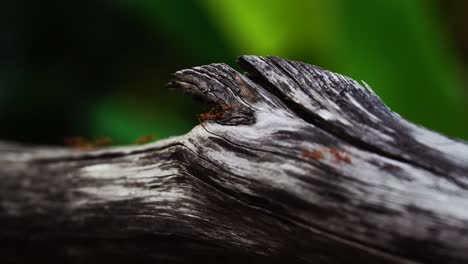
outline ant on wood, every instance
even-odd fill
[[[135,140],[135,144],[141,145],[144,144],[148,143],[155,140],[156,137],[152,134],[150,135],[140,137]]]
[[[64,140],[64,144],[69,147],[79,150],[83,151],[96,150],[94,149],[110,146],[112,145],[112,139],[109,137],[105,137],[99,138],[92,140],[82,137],[65,137]],[[153,134],[149,135],[140,137],[135,140],[135,144],[140,145],[148,143],[155,140],[156,137]]]
[[[330,150],[329,148],[329,152],[333,155],[334,155],[337,161],[339,162],[341,161],[345,163],[349,164],[351,163],[351,159],[349,157],[339,153],[336,149],[331,148]]]
[[[323,152],[325,152],[328,150],[329,153],[334,156],[337,163],[342,162],[346,163],[347,164],[351,164],[351,159],[347,156],[341,153],[337,150],[333,148],[327,148],[329,149],[321,150],[315,150],[311,152],[307,151],[302,151],[302,156],[311,159],[320,160],[325,158],[325,156]]]
[[[109,137],[98,138],[94,140],[90,140],[82,137],[68,137],[64,139],[64,143],[65,145],[76,149],[85,151],[88,150],[93,150],[97,148],[109,146],[112,144],[112,139]]]
[[[225,112],[233,108],[229,106],[222,106],[221,108],[219,107],[215,107],[211,109],[208,113],[203,113],[198,115],[199,122],[201,123],[205,121],[211,120],[215,121],[220,120]]]
[[[313,152],[305,151],[303,151],[302,155],[307,158],[320,160],[321,159],[325,158],[324,157],[323,153],[319,150],[314,150]]]

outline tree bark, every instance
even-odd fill
[[[104,261],[125,262],[157,261],[182,262],[200,259],[208,262],[256,260],[307,263],[468,263],[468,144],[433,132],[409,122],[390,110],[366,83],[362,85],[347,77],[303,63],[274,57],[243,56],[237,61],[247,73],[241,74],[224,64],[214,64],[178,71],[168,86],[180,89],[213,107],[212,111],[201,116],[202,122],[187,134],[141,146],[116,147],[83,152],[67,148],[36,147],[10,143],[0,143],[0,253],[6,262],[57,260],[75,263]]]

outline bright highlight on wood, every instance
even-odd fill
[[[446,137],[411,123],[390,110],[369,87],[344,76],[307,64],[275,57],[241,56],[238,62],[247,73],[241,74],[225,64],[214,64],[183,70],[175,73],[170,85],[205,102],[215,110],[200,116],[202,122],[185,135],[144,145],[80,151],[67,148],[33,147],[10,143],[0,143],[0,240],[9,245],[1,254],[5,260],[64,260],[77,257],[84,261],[99,258],[123,261],[203,260],[217,262],[220,255],[239,261],[252,258],[273,261],[281,258],[289,262],[312,263],[468,263],[468,145],[464,142]],[[23,254],[17,254],[16,248],[22,249]]]

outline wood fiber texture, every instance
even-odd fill
[[[238,263],[244,261],[315,263],[468,263],[468,145],[463,141],[452,139],[411,123],[389,109],[368,85],[308,64],[274,57],[242,56],[237,60],[246,73],[242,74],[225,64],[212,64],[176,72],[168,86],[179,89],[213,107],[212,111],[202,116],[202,122],[187,134],[141,146],[116,147],[84,152],[66,148],[36,147],[10,143],[0,143],[0,255],[8,262],[64,260],[71,263],[83,263],[103,261],[126,262],[164,261],[169,262],[218,261]]]

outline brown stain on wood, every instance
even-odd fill
[[[238,84],[239,88],[239,94],[241,98],[244,98],[252,102],[258,101],[257,100],[258,98],[257,97],[253,92],[253,90],[249,84],[247,84],[243,77],[239,75],[236,75],[235,78]]]

